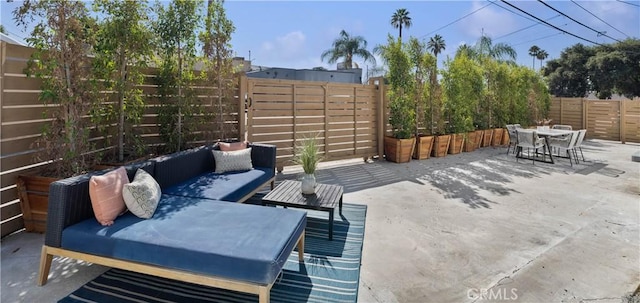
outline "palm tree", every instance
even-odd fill
[[[406,29],[407,28],[411,27],[412,23],[411,21],[411,17],[409,17],[409,13],[406,9],[402,8],[401,9],[397,9],[395,13],[392,15],[391,21],[391,25],[395,28],[399,28],[399,36],[400,42],[402,39],[402,31],[403,25]]]
[[[475,49],[467,44],[461,44],[463,45],[459,45],[456,51],[456,55],[454,56],[465,55],[470,58],[474,58],[478,56],[477,55]]]
[[[475,46],[475,51],[479,56],[484,57],[489,57],[499,61],[505,61],[504,58],[505,56],[509,59],[505,62],[515,63],[517,55],[516,51],[508,44],[502,43],[493,44],[492,39],[487,36],[482,36]]]
[[[439,53],[446,49],[446,44],[443,38],[438,34],[434,35],[436,36],[430,38],[429,42],[427,44],[427,48],[432,51],[432,52],[436,58],[436,66],[437,64],[437,57]]]
[[[367,41],[361,36],[352,36],[343,29],[340,33],[338,38],[334,40],[332,48],[322,52],[321,59],[323,61],[328,58],[328,63],[331,64],[336,63],[339,59],[344,57],[345,68],[349,69],[353,68],[353,57],[354,55],[362,57],[365,61],[369,61],[375,64],[375,59],[372,53],[367,50]]]
[[[544,50],[541,50],[537,53],[536,58],[540,60],[540,70],[542,67],[542,61],[546,59],[547,58],[549,54]]]
[[[529,51],[529,55],[532,56],[532,69],[536,70],[535,69],[535,60],[541,50],[537,45],[534,45],[530,47]]]

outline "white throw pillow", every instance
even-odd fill
[[[161,190],[159,185],[155,179],[148,173],[142,169],[138,169],[136,173],[133,181],[125,185],[122,192],[124,201],[128,209],[135,215],[141,218],[147,219],[152,217],[158,205],[161,194]]]
[[[252,148],[247,148],[242,150],[232,151],[224,151],[214,150],[212,151],[214,156],[215,162],[215,173],[222,173],[234,171],[245,171],[253,169],[251,157],[251,152]]]

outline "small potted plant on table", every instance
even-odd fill
[[[304,173],[304,175],[301,181],[301,190],[303,194],[314,194],[315,192],[316,183],[315,172],[318,164],[321,160],[321,157],[319,153],[320,149],[317,140],[317,135],[316,137],[305,138],[302,144],[298,145],[296,149],[294,158],[294,162],[302,166]]]

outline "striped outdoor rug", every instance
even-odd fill
[[[326,212],[309,211],[305,243],[305,266],[301,268],[297,258],[297,251],[292,253],[284,267],[282,276],[274,285],[271,291],[271,302],[356,302],[357,298],[366,212],[366,205],[343,204],[343,218],[336,211],[333,242],[328,240],[328,216]],[[111,269],[83,286],[58,302],[238,302],[258,302],[258,297],[254,295],[213,288],[145,275],[117,269]]]

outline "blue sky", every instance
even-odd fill
[[[403,29],[403,39],[412,36],[427,40],[435,34],[443,36],[447,46],[440,57],[441,61],[454,54],[457,47],[463,43],[474,44],[483,33],[494,39],[494,43],[502,42],[512,45],[518,53],[517,63],[532,66],[532,59],[528,54],[528,48],[535,44],[549,53],[549,59],[557,58],[563,49],[580,42],[586,45],[591,44],[547,26],[499,1],[349,1],[235,1],[229,0],[224,3],[228,16],[237,28],[232,38],[233,48],[237,56],[249,57],[249,51],[254,65],[300,68],[311,68],[317,66],[336,68],[320,60],[321,53],[329,47],[342,28],[353,35],[363,36],[368,42],[370,51],[375,45],[385,43],[387,34],[397,35],[399,31],[390,25],[390,18],[397,8],[404,8],[409,11],[413,24],[409,29]],[[640,1],[628,0],[623,1],[610,0],[606,1],[575,1],[582,7],[614,27],[609,26],[587,12],[571,1],[546,1],[548,5],[598,31],[620,40],[630,37],[640,38]],[[507,1],[533,15],[569,32],[598,43],[610,43],[615,41],[582,26],[550,9],[537,1]],[[25,37],[29,35],[14,26],[10,11],[21,2],[8,3],[2,0],[1,7],[2,23],[12,36]],[[450,25],[446,25],[476,10],[476,12]],[[356,57],[355,62],[366,68],[361,59]],[[503,6],[519,14],[505,10]],[[536,59],[536,69],[540,65]]]

